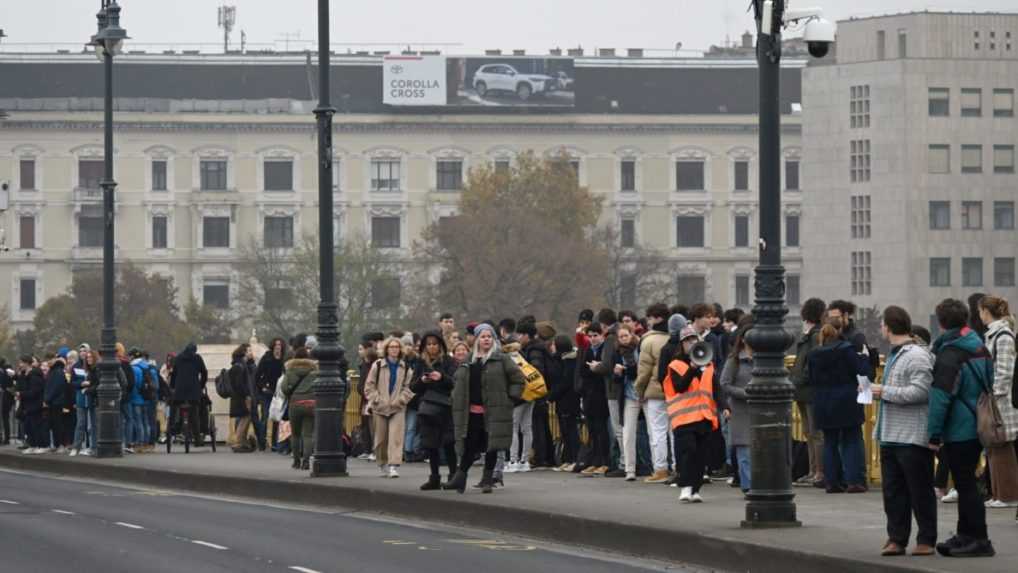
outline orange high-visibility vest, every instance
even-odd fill
[[[709,420],[714,430],[719,428],[716,403],[714,398],[713,389],[714,366],[710,363],[705,367],[703,374],[692,381],[686,392],[679,393],[674,389],[673,379],[677,379],[685,375],[689,368],[688,364],[680,360],[673,360],[668,367],[668,373],[662,385],[665,393],[667,409],[672,429],[692,424],[704,420]]]

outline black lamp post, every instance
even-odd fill
[[[103,326],[101,336],[100,382],[97,391],[97,457],[119,457],[123,455],[122,427],[120,408],[120,389],[117,379],[118,364],[115,355],[116,335],[114,317],[114,192],[116,185],[113,176],[113,58],[120,50],[123,40],[127,38],[126,31],[119,26],[120,8],[115,0],[101,0],[101,8],[97,16],[98,30],[91,42],[104,65],[105,83],[104,140],[104,175],[101,185],[103,191],[104,233],[103,256]]]
[[[315,398],[315,448],[311,474],[315,477],[347,476],[347,461],[341,443],[347,386],[345,376],[341,375],[339,365],[345,351],[339,344],[337,296],[335,290],[334,261],[334,242],[332,172],[333,155],[332,136],[332,117],[336,110],[330,105],[330,37],[329,0],[318,0],[319,70],[319,103],[314,112],[317,121],[318,157],[320,263],[320,303],[318,309],[318,344],[313,356],[318,360],[319,376],[314,388]]]
[[[751,433],[751,489],[747,496],[746,514],[742,527],[799,527],[791,484],[791,408],[794,389],[784,365],[784,353],[793,340],[782,326],[788,310],[785,304],[785,271],[781,263],[780,205],[780,109],[779,86],[782,23],[786,0],[754,0],[758,34],[757,54],[759,70],[760,235],[759,260],[755,278],[755,325],[748,335],[748,342],[753,349],[753,379],[747,387]]]

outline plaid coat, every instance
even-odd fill
[[[927,350],[915,344],[909,343],[901,347],[894,356],[888,358],[888,368],[885,369],[882,382],[883,386],[878,422],[874,430],[874,437],[880,442],[886,444],[909,444],[924,447],[928,444],[927,424],[929,396],[933,378],[933,357]]]
[[[1011,397],[1013,378],[1016,361],[1016,352],[1015,335],[1007,319],[1000,319],[989,324],[986,336],[986,344],[994,358],[994,383],[993,390],[1004,424],[1007,438],[1010,442],[1018,439],[1018,410],[1012,406]]]

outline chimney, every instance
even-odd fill
[[[578,47],[576,48],[571,48],[567,50],[567,55],[573,57],[581,57],[584,55],[584,51],[582,47]]]
[[[615,57],[615,48],[600,48],[599,51],[599,57]]]
[[[489,50],[485,50],[485,55],[488,56],[498,56],[502,55],[502,50],[500,49],[487,49]]]
[[[564,51],[560,48],[554,48],[549,51],[549,55],[554,56],[562,56],[563,52]]]
[[[742,36],[742,48],[747,49],[753,49],[753,35],[747,30]]]
[[[642,58],[644,55],[644,50],[641,48],[630,48],[627,52],[629,57],[638,58]]]

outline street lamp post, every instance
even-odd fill
[[[785,0],[754,0],[758,34],[757,55],[759,70],[760,237],[759,244],[759,262],[755,278],[755,325],[746,338],[753,349],[753,379],[747,387],[751,437],[751,489],[747,496],[746,514],[741,526],[751,528],[799,526],[791,483],[791,408],[794,389],[784,365],[784,353],[793,340],[782,326],[788,310],[785,304],[785,271],[781,263],[780,203],[780,108],[779,87],[782,21],[785,9]]]
[[[97,15],[98,29],[91,42],[104,64],[105,86],[104,130],[104,175],[101,185],[103,193],[104,232],[103,255],[103,326],[101,334],[101,348],[100,379],[97,391],[97,457],[119,457],[123,455],[122,427],[120,408],[120,387],[117,380],[118,363],[115,354],[116,333],[114,318],[114,192],[116,185],[113,175],[113,57],[120,49],[123,40],[127,38],[126,31],[119,26],[120,9],[115,0],[101,0],[101,9]]]
[[[345,378],[338,368],[345,352],[338,342],[338,310],[334,270],[334,241],[332,175],[333,152],[332,139],[332,118],[336,110],[330,105],[330,35],[329,0],[318,0],[319,68],[319,103],[314,112],[317,121],[318,157],[320,266],[320,302],[318,308],[318,345],[313,353],[318,362],[319,376],[314,386],[315,400],[315,448],[311,476],[316,477],[347,476],[347,456],[340,445],[347,387]]]

